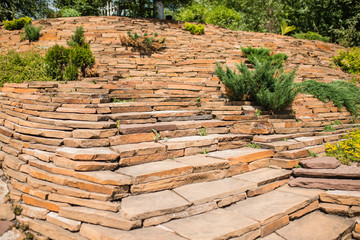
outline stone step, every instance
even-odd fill
[[[316,211],[309,214],[289,223],[288,225],[281,228],[271,235],[263,239],[280,239],[293,240],[314,239],[319,240],[342,239],[351,239],[351,232],[355,224],[355,219],[350,219],[334,215],[326,214],[319,211]]]
[[[155,133],[136,133],[138,134],[122,135],[110,137],[110,142],[112,146],[110,149],[118,153],[120,157],[119,162],[121,166],[131,166],[151,162],[160,161],[169,158],[175,158],[185,156],[193,155],[201,153],[206,154],[206,153],[225,149],[242,147],[250,141],[250,136],[242,134],[211,134],[204,136],[194,136],[190,132],[190,136],[178,137],[165,139],[164,137],[155,137]]]
[[[227,160],[231,162],[231,164],[246,163],[250,162],[264,158],[272,157],[274,153],[273,152],[272,150],[262,149],[253,148],[247,147],[242,147],[244,148],[220,151],[209,153],[208,156]]]
[[[325,152],[325,145],[323,144],[319,145],[316,145],[300,148],[294,150],[290,150],[279,152],[278,152],[273,156],[277,157],[290,159],[294,159],[305,158],[311,156],[311,154],[317,154]]]
[[[351,166],[342,165],[338,167],[333,169],[317,169],[299,168],[293,169],[293,175],[296,177],[300,177],[321,178],[329,178],[350,179],[360,179],[360,168],[352,166]]]
[[[335,190],[343,190],[356,191],[360,191],[360,180],[356,179],[357,180],[347,179],[340,179],[330,178],[332,179],[326,178],[312,178],[296,177],[298,178],[294,178],[289,181],[289,185],[294,187],[313,188]]]
[[[279,228],[289,223],[289,217],[295,214],[302,215],[308,213],[303,209],[317,200],[319,192],[303,189],[291,189],[282,187],[269,193],[241,201],[229,207],[223,209],[219,209],[182,219],[173,220],[161,225],[185,238],[193,240],[198,239],[226,239],[238,237],[242,237],[245,239],[254,239],[260,236],[265,236],[275,231]]]
[[[173,179],[173,185],[167,189],[174,189],[171,191],[167,190],[159,192],[149,193],[123,198],[120,210],[127,219],[132,220],[144,220],[144,226],[156,225],[170,220],[174,218],[182,218],[195,213],[209,211],[215,208],[226,206],[246,198],[250,191],[257,190],[259,186],[278,181],[282,179],[287,179],[290,175],[290,171],[278,169],[265,168],[257,170],[253,172],[238,175],[228,178],[205,182],[186,183],[187,185],[182,184],[176,187],[178,180]],[[180,204],[183,207],[179,207],[176,203]]]
[[[130,112],[125,110],[127,109],[123,107],[119,107],[119,112],[114,114],[114,110],[112,110],[113,114],[108,115],[111,119],[115,121],[119,120],[138,119],[151,118],[155,118],[159,121],[166,122],[165,120],[170,121],[182,120],[188,118],[190,119],[187,120],[194,120],[190,118],[193,118],[197,116],[199,119],[205,113],[204,111],[194,110],[178,110],[156,111],[140,111]],[[205,115],[204,119],[209,116]]]

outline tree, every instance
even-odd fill
[[[47,0],[1,0],[0,5],[0,21],[7,20],[13,20],[11,19],[27,16],[34,18],[42,18],[47,16],[50,11]]]
[[[107,1],[108,0],[55,0],[55,6],[59,9],[67,8],[71,8],[75,9],[79,12],[80,12],[82,16],[96,16],[100,14],[100,10],[99,9],[105,5]]]

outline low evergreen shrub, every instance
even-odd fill
[[[353,48],[344,49],[339,51],[338,55],[334,57],[331,59],[334,64],[342,69],[342,70],[351,74],[360,74],[360,48],[358,47],[351,47]]]
[[[199,35],[204,34],[205,29],[204,25],[200,24],[196,25],[198,24],[193,24],[186,22],[185,25],[185,29],[186,31],[190,31],[191,34]]]
[[[275,54],[271,55],[270,49],[265,48],[261,47],[262,48],[254,48],[250,47],[244,48],[241,47],[242,52],[243,52],[251,63],[255,65],[258,62],[263,62],[270,61],[273,63],[271,64],[282,66],[283,62],[289,58],[286,54],[282,53]]]
[[[61,12],[61,17],[77,17],[81,16],[80,12],[77,11],[77,10],[70,8],[63,8],[62,10],[61,8],[60,14]]]
[[[4,85],[4,83],[21,83],[27,81],[50,81],[51,79],[48,75],[46,70],[44,58],[39,51],[35,50],[31,50],[26,52],[15,52],[13,49],[12,51],[0,53],[0,87]]]
[[[358,111],[359,109],[358,104],[360,104],[360,88],[353,84],[345,81],[340,80],[334,81],[330,83],[326,83],[318,82],[314,80],[310,80],[298,84],[301,92],[310,94],[322,101],[325,102],[329,100],[333,101],[334,105],[340,109],[345,106],[350,113],[355,116],[359,116]]]
[[[318,33],[310,31],[309,31],[305,33],[297,33],[293,35],[295,38],[299,39],[316,40],[327,42],[331,41],[330,40],[330,38],[325,36],[323,36]]]
[[[32,19],[29,17],[25,17],[17,19],[16,19],[9,21],[3,21],[4,26],[6,30],[21,30],[27,24],[28,24],[32,23]]]
[[[219,78],[227,88],[227,94],[230,100],[249,100],[254,101],[272,113],[280,111],[287,108],[293,101],[298,91],[297,87],[294,83],[295,71],[286,74],[281,66],[286,55],[285,54],[281,54],[276,57],[270,55],[270,51],[267,49],[255,49],[249,48],[244,50],[248,56],[251,56],[255,67],[255,70],[250,70],[245,63],[236,64],[237,72],[232,70],[226,65],[225,71],[218,62],[217,65],[216,72]]]
[[[36,27],[31,24],[26,24],[25,27],[25,34],[27,41],[28,39],[30,43],[31,42],[39,40],[40,36],[40,32],[42,28],[42,26]]]
[[[86,77],[87,70],[91,69],[95,63],[95,57],[94,57],[89,44],[85,42],[84,32],[83,27],[77,27],[75,33],[67,43],[71,48],[67,48],[62,46],[56,45],[49,49],[46,55],[45,60],[47,67],[48,74],[55,80],[75,80],[79,77],[80,73],[82,77]]]
[[[132,34],[130,30],[129,32],[128,30],[127,35],[122,35],[120,36],[120,40],[123,46],[130,47],[132,47],[133,52],[134,51],[139,51],[140,53],[147,54],[160,51],[161,50],[166,47],[164,46],[166,38],[165,37],[163,38],[159,37],[157,33],[151,34],[145,33],[142,35],[140,35],[136,33]]]

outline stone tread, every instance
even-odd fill
[[[282,169],[266,168],[262,168],[243,174],[237,175],[233,178],[241,179],[250,182],[254,183],[258,186],[264,185],[268,183],[273,182],[278,180],[287,179],[291,176],[291,171]]]
[[[301,168],[293,169],[293,173],[295,177],[301,177],[322,178],[345,178],[356,179],[360,179],[360,168],[351,166],[342,165],[338,167],[333,169],[313,169]]]
[[[327,214],[317,211],[316,211],[290,223],[286,226],[276,231],[277,234],[285,239],[290,240],[305,240],[309,239],[324,240],[340,239],[343,233],[350,232],[355,222],[355,219],[349,219],[334,215]]]
[[[258,149],[246,147],[242,147],[244,148],[236,149],[219,151],[211,153],[208,154],[208,156],[216,158],[224,159],[228,160],[232,162],[243,162],[243,163],[255,161],[256,160],[273,156],[273,152],[272,150],[262,149]]]
[[[291,179],[290,178],[289,185],[291,186],[298,187],[311,188],[315,188],[329,190],[345,190],[356,191],[360,191],[360,180],[344,179],[334,179],[314,178],[310,178],[299,177]]]

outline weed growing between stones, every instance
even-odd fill
[[[349,134],[343,137],[345,140],[338,142],[334,144],[327,143],[326,146],[326,155],[329,156],[337,158],[342,164],[344,164],[348,165],[352,162],[359,162],[360,160],[360,130],[356,130],[356,131],[349,132]]]
[[[22,208],[19,206],[15,206],[14,208],[13,206],[13,211],[16,216],[17,216],[21,215],[22,211]]]
[[[206,136],[208,134],[207,127],[202,127],[204,128],[198,129],[198,134],[201,136]]]
[[[336,130],[331,124],[327,124],[327,126],[326,124],[323,130],[325,132],[331,132]]]
[[[168,138],[166,137],[161,137],[161,136],[160,132],[159,132],[154,129],[152,129],[153,134],[154,132],[154,138],[153,136],[154,142],[159,142],[160,140],[164,140],[166,143],[168,140]]]
[[[257,149],[261,149],[261,148],[258,144],[254,143],[249,143],[245,145],[247,146],[246,147],[254,148]]]
[[[259,109],[256,109],[255,113],[253,114],[257,117],[259,117],[262,113],[263,112]]]
[[[339,120],[335,120],[333,124],[334,125],[342,125],[343,123]]]
[[[299,39],[316,40],[327,42],[331,41],[330,40],[330,37],[326,37],[321,35],[318,33],[310,31],[309,31],[305,33],[297,33],[293,35],[295,38]]]
[[[308,149],[308,153],[310,157],[317,158],[318,157],[317,154],[309,150]]]

